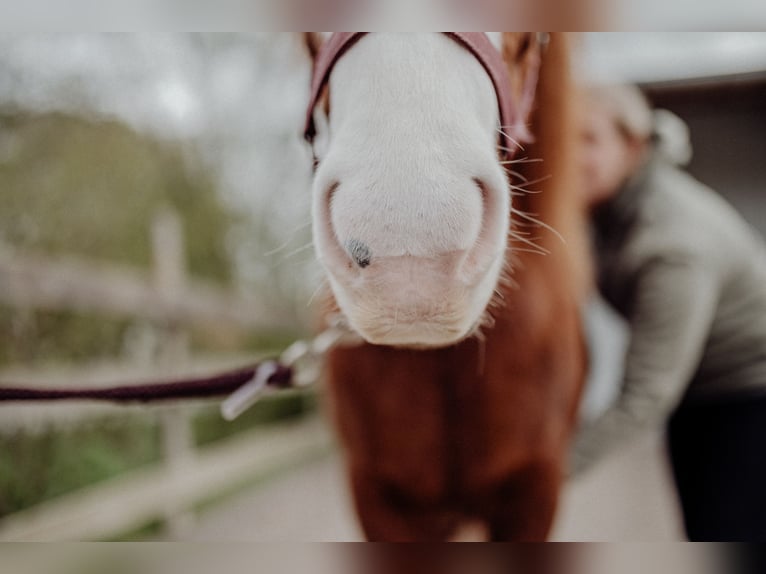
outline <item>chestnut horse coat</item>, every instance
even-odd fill
[[[475,337],[447,349],[411,350],[371,345],[333,350],[327,362],[325,375],[340,440],[345,448],[355,504],[365,535],[372,541],[447,540],[462,522],[479,520],[487,526],[492,540],[543,540],[550,533],[585,369],[585,351],[580,329],[579,308],[585,272],[583,215],[577,203],[572,102],[566,37],[554,33],[544,54],[531,129],[537,142],[518,155],[545,160],[510,166],[529,180],[545,180],[531,187],[542,192],[513,197],[514,209],[532,215],[558,231],[564,239],[516,214],[510,215],[513,232],[535,240],[548,254],[530,252],[528,245],[509,236],[508,266],[510,281],[498,285],[498,303],[489,308],[495,324],[483,329],[483,341]],[[505,33],[504,57],[514,78],[518,78],[517,34]]]

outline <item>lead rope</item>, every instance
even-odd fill
[[[268,381],[282,369],[288,369],[292,374],[288,387],[281,386],[276,388],[304,388],[314,383],[319,377],[324,357],[332,349],[337,346],[349,346],[361,343],[361,339],[350,331],[340,326],[334,326],[327,329],[310,341],[300,340],[287,347],[276,361],[268,361],[260,364],[252,379],[234,392],[221,404],[221,414],[225,420],[232,421],[251,407],[274,388]]]
[[[0,385],[0,402],[27,402],[81,400],[103,401],[118,403],[150,403],[182,399],[209,398],[228,396],[221,404],[221,415],[228,421],[234,420],[267,394],[278,391],[306,387],[318,380],[324,358],[331,349],[340,346],[354,346],[362,343],[362,339],[340,323],[336,322],[311,340],[299,340],[288,347],[277,359],[207,377],[186,378],[173,381],[154,382],[137,385],[125,385],[91,388],[38,388],[23,386]]]

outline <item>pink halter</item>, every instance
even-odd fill
[[[528,143],[532,141],[532,137],[524,123],[531,110],[534,100],[538,78],[539,58],[528,74],[528,78],[520,102],[515,102],[511,93],[510,79],[506,65],[500,53],[491,42],[486,33],[475,33],[448,32],[444,33],[472,53],[480,62],[492,80],[497,97],[502,130],[500,140],[505,156],[512,156],[519,143]],[[316,133],[313,117],[315,108],[330,77],[333,68],[339,59],[359,40],[368,33],[350,33],[346,32],[333,34],[321,47],[315,61],[311,86],[311,94],[307,110],[304,136],[311,143]]]

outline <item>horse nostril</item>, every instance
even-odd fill
[[[345,242],[345,247],[350,256],[356,263],[359,267],[363,269],[370,265],[372,256],[370,248],[362,241],[355,239],[350,239]]]

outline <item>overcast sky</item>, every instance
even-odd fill
[[[300,251],[309,236],[309,159],[299,137],[308,87],[309,63],[297,35],[261,33],[244,35],[224,34],[159,33],[155,34],[0,34],[0,105],[10,104],[34,111],[68,111],[92,117],[114,117],[161,138],[182,141],[207,161],[218,178],[223,197],[237,210],[252,214],[257,224],[267,230],[265,246],[249,245],[245,236],[236,240],[241,248],[232,250],[239,270],[255,279],[272,276],[274,259],[262,255],[278,245],[286,245],[275,257],[289,259],[287,273],[302,274],[302,261],[310,262],[310,250]],[[766,33],[595,33],[586,35],[582,65],[589,75],[643,81],[766,70]]]
[[[760,32],[741,33],[721,32],[651,32],[647,33],[592,33],[586,35],[586,66],[589,73],[598,76],[616,77],[631,81],[660,81],[762,71],[766,71],[766,33]]]

